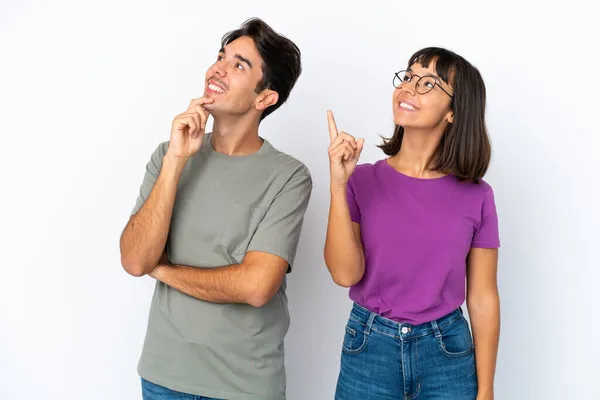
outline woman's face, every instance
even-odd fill
[[[401,126],[405,129],[432,130],[442,126],[445,131],[446,126],[453,122],[454,115],[451,106],[454,89],[440,78],[435,72],[435,62],[430,62],[427,69],[418,63],[412,64],[407,72],[397,74],[394,81],[396,88],[393,94],[393,112],[395,124]]]

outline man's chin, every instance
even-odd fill
[[[204,105],[203,106],[204,110],[212,114],[216,112],[218,112],[219,108],[214,106],[214,104],[206,104]]]
[[[217,107],[215,107],[214,103],[211,103],[207,104],[203,104],[202,107],[205,110],[210,113],[214,112],[215,111]]]

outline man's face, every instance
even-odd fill
[[[204,105],[204,108],[214,116],[237,115],[245,114],[254,110],[260,111],[265,108],[261,104],[268,94],[266,90],[260,93],[256,93],[255,89],[263,77],[262,70],[263,61],[258,52],[252,38],[243,36],[230,43],[220,50],[216,61],[206,72],[205,96],[214,99],[213,103]]]

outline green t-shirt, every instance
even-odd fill
[[[203,146],[187,163],[178,185],[167,245],[167,252],[172,263],[202,268],[207,268],[241,263],[247,251],[253,250],[271,253],[283,258],[293,265],[304,216],[312,190],[312,180],[308,169],[303,163],[277,150],[266,139],[258,152],[245,156],[229,156],[216,152],[212,145],[211,134],[207,134]],[[239,399],[285,399],[284,339],[290,323],[284,282],[273,299],[260,309],[244,304],[219,304],[198,300],[157,281],[152,301],[145,340],[137,371],[142,378],[180,392],[230,400]],[[133,214],[139,210],[149,195],[160,171],[169,142],[159,144],[149,161]]]

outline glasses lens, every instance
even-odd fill
[[[432,77],[427,77],[427,76],[422,78],[417,82],[417,86],[416,88],[417,92],[421,94],[425,94],[431,91],[435,86],[436,82],[434,78]]]
[[[401,71],[396,73],[395,73],[394,77],[393,82],[394,87],[397,88],[404,82],[410,78],[406,76],[406,71]]]

